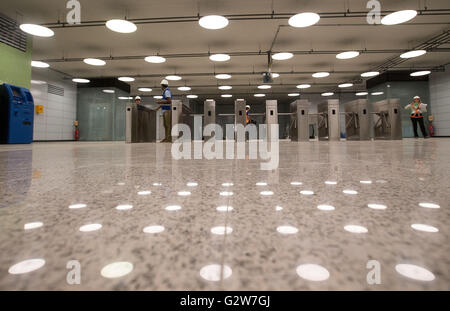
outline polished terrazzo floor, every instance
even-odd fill
[[[280,165],[276,171],[260,171],[259,160],[172,160],[169,144],[80,143],[35,143],[29,146],[0,146],[0,290],[450,290],[450,212],[450,139],[425,139],[400,141],[280,143]],[[369,285],[367,280],[369,260],[379,261],[381,284]],[[69,285],[67,280],[73,259],[80,263],[81,284]]]

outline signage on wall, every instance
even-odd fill
[[[73,25],[77,24],[81,24],[81,5],[79,1],[77,0],[69,0],[67,3],[66,8],[71,10],[67,13],[66,19],[68,24]]]

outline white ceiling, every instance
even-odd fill
[[[108,60],[106,66],[100,68],[87,65],[80,61],[50,62],[52,68],[72,76],[85,78],[120,76],[151,76],[138,78],[132,84],[132,93],[136,94],[138,87],[157,87],[161,79],[167,74],[180,74],[184,80],[173,82],[172,91],[177,94],[176,86],[187,85],[192,87],[191,93],[200,95],[228,93],[235,94],[252,94],[262,92],[255,87],[262,82],[261,74],[248,74],[234,75],[231,80],[221,81],[216,80],[213,73],[241,73],[262,72],[267,70],[267,55],[263,53],[269,49],[279,25],[287,25],[287,19],[259,20],[232,20],[227,28],[214,31],[201,28],[197,22],[138,24],[138,31],[131,34],[120,34],[112,32],[104,26],[54,28],[55,36],[51,38],[34,38],[33,60],[46,60],[68,58],[137,56],[199,53],[264,52],[259,56],[235,56],[225,63],[214,63],[206,57],[170,58],[163,64],[148,64],[143,58],[130,60]],[[318,25],[307,28],[281,27],[273,51],[319,51],[372,50],[407,50],[429,39],[450,28],[450,13],[436,16],[418,16],[410,23],[394,26],[373,26],[367,24],[364,17],[350,18],[322,18]],[[129,0],[125,1],[109,0],[80,0],[82,7],[82,22],[107,20],[126,16],[131,19],[162,17],[178,17],[215,14],[221,15],[266,13],[293,13],[310,11],[319,13],[334,12],[366,12],[367,0],[240,0],[196,0]],[[310,74],[283,74],[275,81],[270,91],[281,95],[296,91],[295,85],[302,83],[319,83],[307,92],[337,91],[338,84],[353,80],[364,72],[401,53],[363,53],[357,58],[349,60],[337,60],[334,54],[295,55],[292,59],[285,61],[274,61],[273,72],[298,72],[335,71],[348,73],[336,73],[325,79],[313,79]],[[21,22],[44,24],[64,20],[67,11],[64,0],[44,0],[40,1],[18,0],[2,0],[2,11]],[[450,9],[450,2],[446,0],[419,1],[415,0],[382,0],[382,10],[390,11],[413,9]],[[431,52],[424,56],[404,62],[399,68],[430,68],[449,63],[450,52]],[[218,83],[236,86],[232,91],[220,91],[215,87]],[[352,91],[364,89],[364,83],[345,90]],[[202,76],[188,76],[195,73],[207,74]],[[450,48],[450,44],[445,44],[439,48]],[[156,88],[151,95],[161,92]]]

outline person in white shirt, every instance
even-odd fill
[[[419,138],[417,128],[418,123],[419,125],[422,133],[424,137],[424,138],[428,138],[428,135],[425,128],[424,121],[424,113],[427,112],[427,104],[422,103],[420,98],[419,96],[415,96],[412,103],[405,106],[405,109],[411,111],[410,117],[413,125],[414,134],[415,138]]]

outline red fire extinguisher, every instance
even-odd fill
[[[434,119],[432,115],[430,115],[429,118],[429,128],[428,126],[429,132],[429,134],[432,138],[434,135],[434,130],[433,121]]]
[[[79,140],[79,134],[78,121],[74,121],[75,132],[74,133],[74,140],[77,141]]]

